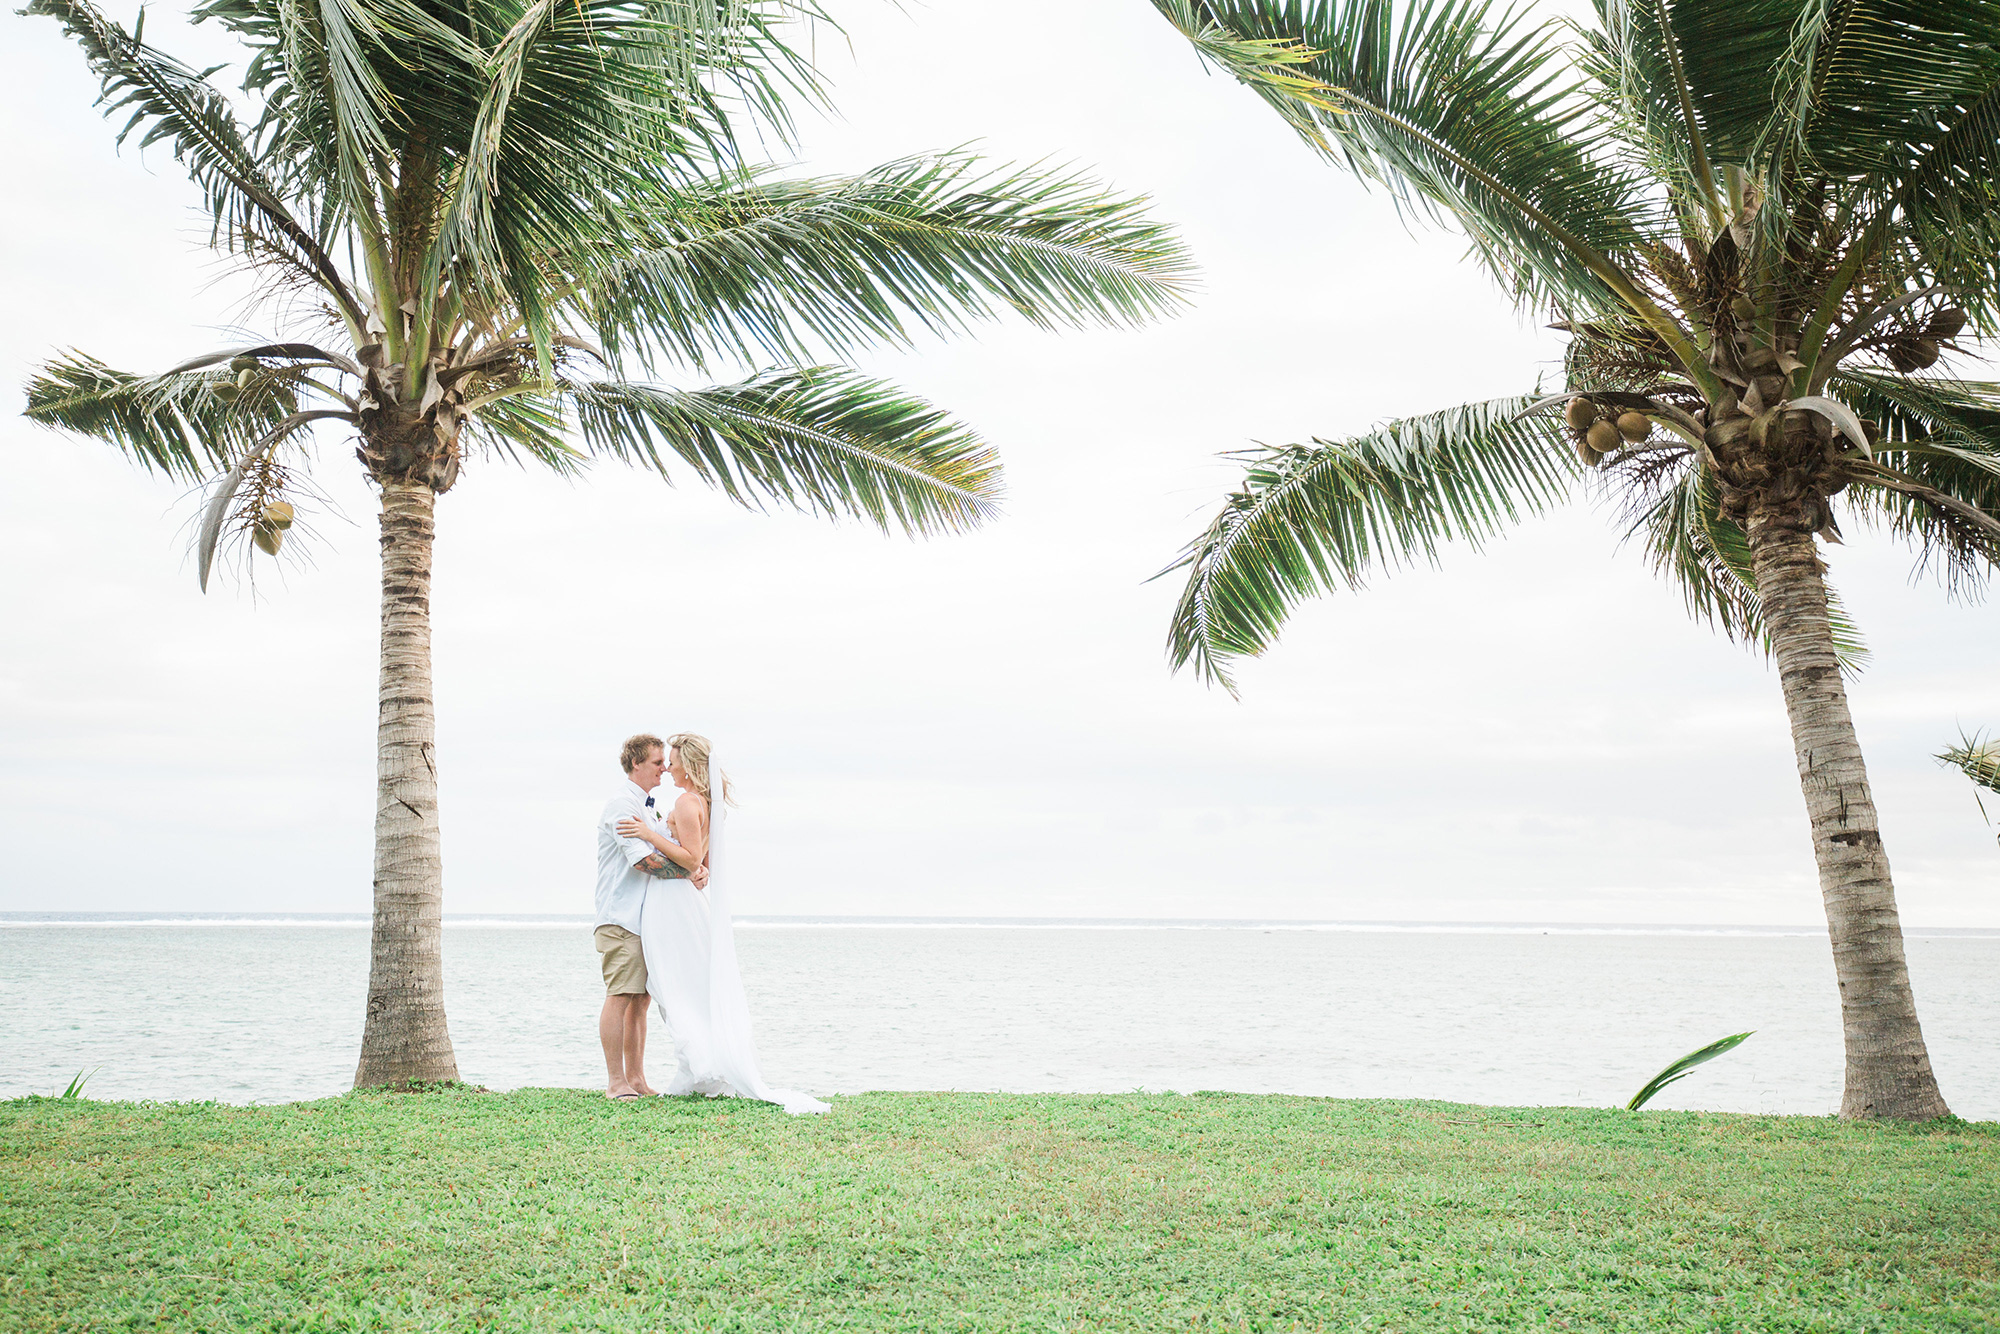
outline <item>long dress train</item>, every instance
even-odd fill
[[[737,961],[730,908],[723,802],[710,799],[709,885],[703,892],[684,879],[655,880],[648,886],[641,917],[641,941],[648,973],[648,989],[672,1031],[678,1066],[665,1091],[670,1094],[697,1093],[720,1097],[744,1097],[780,1104],[789,1115],[828,1112],[830,1105],[802,1092],[768,1087],[761,1076],[752,1037],[749,1009]],[[721,773],[711,753],[709,773]]]

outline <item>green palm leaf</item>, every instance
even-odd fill
[[[1962,734],[1959,745],[1946,748],[1934,757],[1942,763],[1957,768],[1978,787],[2000,793],[2000,742],[1974,734]],[[1975,791],[1975,799],[1983,818],[1987,816],[1982,797]]]
[[[1958,768],[1977,785],[2000,793],[2000,742],[1975,735],[1963,736],[1959,745],[1947,748],[1936,756],[1941,762]]]
[[[1736,524],[1720,516],[1713,474],[1693,466],[1692,451],[1666,450],[1628,469],[1626,500],[1627,538],[1638,537],[1654,570],[1681,589],[1690,616],[1723,632],[1731,641],[1761,647],[1768,656],[1773,649],[1756,586],[1748,537]],[[1844,607],[1836,589],[1825,591],[1835,652],[1846,675],[1858,676],[1871,656],[1863,633]]]
[[[1681,587],[1689,615],[1722,631],[1731,641],[1752,642],[1762,633],[1759,599],[1755,589],[1748,540],[1738,526],[1718,516],[1715,482],[1708,471],[1692,466],[1693,452],[1690,448],[1657,461],[1626,496],[1627,537],[1642,540],[1644,553],[1655,570]]]
[[[580,311],[612,356],[629,349],[648,360],[656,343],[677,360],[700,366],[716,355],[794,360],[826,348],[841,353],[875,342],[907,343],[912,327],[943,334],[1010,310],[1038,325],[1133,324],[1167,313],[1182,301],[1191,269],[1182,245],[1163,227],[1145,217],[1136,199],[1115,197],[1085,177],[1037,169],[991,172],[970,155],[958,153],[895,161],[855,177],[770,181],[757,172],[671,192],[659,206],[629,219],[635,236],[576,262],[595,271]]]
[[[147,377],[118,371],[78,351],[45,365],[28,383],[25,415],[40,424],[109,442],[147,469],[192,482],[235,463],[253,443],[299,409],[297,381],[281,375],[262,377],[230,403],[214,394],[213,385],[234,385],[234,372],[203,369]]]
[[[361,308],[318,237],[281,202],[279,187],[267,177],[224,95],[208,83],[206,75],[152,48],[84,0],[32,0],[24,14],[54,17],[82,50],[102,85],[100,104],[108,115],[131,109],[118,143],[140,130],[139,148],[166,140],[203,194],[219,242],[234,249],[255,238],[263,255],[288,264],[339,302],[349,317],[359,322]]]
[[[775,500],[817,513],[855,517],[912,534],[969,528],[992,516],[1000,495],[998,457],[971,430],[919,399],[845,369],[825,367],[772,372],[738,384],[686,391],[617,381],[566,384],[590,452],[637,463],[671,479],[675,459],[742,505]]]
[[[1323,152],[1333,148],[1319,128],[1316,112],[1340,112],[1332,90],[1301,67],[1309,65],[1318,53],[1294,37],[1245,38],[1222,24],[1214,8],[1199,0],[1155,0],[1155,7],[1183,34],[1203,61],[1227,73],[1254,90],[1301,136]]]
[[[1732,1050],[1753,1035],[1754,1030],[1728,1036],[1680,1058],[1661,1071],[1645,1084],[1626,1105],[1627,1111],[1637,1111],[1667,1086],[1685,1077],[1696,1067]]]
[[[483,405],[467,424],[471,437],[493,454],[523,466],[531,459],[561,476],[580,476],[590,456],[569,443],[565,437],[569,427],[559,395],[544,393],[525,393],[498,398]]]
[[[1992,184],[2000,159],[2000,52],[1994,44],[1997,17],[1990,0],[1926,0],[1921,4],[1865,4],[1848,2],[1764,6],[1766,29],[1788,28],[1788,50],[1776,68],[1774,119],[1759,145],[1774,166],[1768,178],[1782,188],[1781,167],[1797,163],[1837,180],[1864,205],[1864,215],[1897,215],[1930,269],[1981,307],[1992,283],[2000,198]],[[1718,10],[1724,7],[1706,0],[1691,9]]]
[[[1383,182],[1401,204],[1456,219],[1495,275],[1525,306],[1554,302],[1567,308],[1604,309],[1616,303],[1603,274],[1581,252],[1617,257],[1637,244],[1638,179],[1598,151],[1608,140],[1563,74],[1558,25],[1525,26],[1517,15],[1478,0],[1421,0],[1398,8],[1379,0],[1154,0],[1165,15],[1251,41],[1308,48],[1315,56],[1295,69],[1317,82],[1308,88],[1252,81],[1251,88],[1295,125],[1310,124],[1308,138],[1365,178]]]
[[[1919,548],[1919,568],[1934,568],[1948,588],[1973,592],[1983,586],[2000,551],[2000,465],[2000,385],[1847,370],[1832,378],[1829,389],[1858,412],[1881,424],[1883,433],[1873,452],[1884,473],[1862,471],[1848,493],[1849,502],[1863,519],[1878,522]],[[1898,486],[1897,478],[1922,490]]]
[[[1170,629],[1169,656],[1176,668],[1192,662],[1203,677],[1232,688],[1229,660],[1262,652],[1274,641],[1297,601],[1338,588],[1359,589],[1374,569],[1437,561],[1443,545],[1456,539],[1477,547],[1528,515],[1544,512],[1565,495],[1579,468],[1545,416],[1522,416],[1531,399],[1508,397],[1394,422],[1354,439],[1270,448],[1239,455],[1250,463],[1242,483],[1205,530],[1163,574],[1183,567],[1190,571]]]

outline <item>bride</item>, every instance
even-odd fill
[[[714,762],[711,741],[697,734],[683,733],[668,738],[668,776],[681,792],[661,828],[633,818],[620,822],[618,833],[647,841],[685,875],[705,863],[711,873],[705,893],[685,878],[657,878],[647,888],[640,929],[650,992],[671,1029],[679,1065],[666,1093],[744,1097],[781,1104],[788,1114],[824,1113],[830,1106],[806,1094],[767,1087],[759,1071],[752,1039],[748,1006],[737,963],[729,904],[729,867],[724,855],[724,805],[729,801],[729,783]]]

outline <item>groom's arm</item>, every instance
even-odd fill
[[[698,889],[704,889],[709,879],[708,867],[699,865],[690,872],[672,864],[662,854],[655,852],[635,864],[635,868],[657,878],[687,879]]]
[[[619,822],[628,818],[645,822],[645,810],[635,799],[629,802],[621,798],[608,805],[600,823],[601,828],[622,845],[626,860],[634,869],[655,875],[666,860],[644,840],[637,837],[621,834],[618,829]]]

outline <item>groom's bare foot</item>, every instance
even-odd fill
[[[606,1095],[608,1099],[617,1100],[630,1100],[640,1095],[631,1085],[620,1082],[609,1087]]]
[[[658,1091],[649,1085],[642,1082],[634,1086],[635,1091],[639,1096],[646,1097],[658,1096]]]

